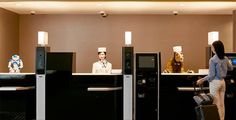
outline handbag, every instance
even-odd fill
[[[195,81],[193,84],[194,90],[195,95],[193,97],[194,101],[198,104],[196,105],[209,105],[213,104],[213,95],[209,93],[205,93],[203,89],[203,85],[200,86],[200,90],[198,91],[197,92],[196,87],[195,83],[196,85]]]

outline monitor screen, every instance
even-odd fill
[[[236,66],[236,57],[233,57],[229,58],[231,61],[233,66]]]
[[[233,66],[236,67],[236,53],[225,53],[225,54],[231,61]]]
[[[73,63],[73,53],[68,53],[64,52],[66,53],[60,52],[51,52],[47,53],[47,70],[52,70],[67,71],[72,71]]]
[[[155,58],[156,60],[156,56],[152,55],[142,55],[144,56],[140,55],[138,57],[137,55],[138,59],[138,62],[137,60],[138,64],[138,68],[156,68],[156,63],[155,65],[156,61]]]

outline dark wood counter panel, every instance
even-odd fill
[[[192,83],[198,79],[200,77],[206,76],[204,74],[190,73],[162,73],[160,81],[160,87],[159,91],[160,95],[160,120],[194,120],[195,116],[195,112],[193,108],[194,108],[195,104],[192,98],[195,92],[191,91],[182,91],[177,88],[184,88],[188,87],[189,88],[193,88],[193,87]]]
[[[172,119],[177,120],[195,120],[196,118],[194,107],[196,106],[196,104],[192,97],[194,96],[193,86],[193,82],[194,82],[200,78],[205,76],[208,74],[190,73],[162,73],[160,83],[160,119],[163,120],[168,120]],[[225,79],[226,83],[226,87],[225,106],[226,113],[224,114],[226,115],[225,120],[230,120],[235,119],[235,112],[236,94],[235,87],[236,89],[234,76],[233,78],[231,74]],[[205,92],[209,92],[209,87],[208,89],[209,83],[205,81],[204,86]]]
[[[19,86],[17,87],[23,86],[21,87],[26,86],[36,86],[35,74],[33,73],[0,73],[0,87],[9,86]]]
[[[67,74],[63,75],[58,73],[59,74],[52,74],[46,75],[46,118],[49,120],[67,120],[69,115],[71,119],[72,118],[84,118],[90,120],[94,119],[111,120],[118,120],[122,119],[122,89],[123,75],[119,74],[102,74],[80,73],[73,73],[73,75],[69,75]],[[0,119],[12,119],[12,115],[16,114],[24,120],[31,120],[35,118],[36,114],[36,94],[35,90],[36,82],[34,73],[19,73],[15,74],[7,73],[0,73]]]
[[[46,96],[47,100],[47,104],[48,104],[46,108],[48,115],[49,120],[63,120],[68,119],[68,115],[70,118],[74,118],[90,120],[122,120],[122,98],[123,93],[122,89],[123,75],[119,74],[102,74],[80,73],[72,73],[72,79],[68,81],[68,86],[62,91],[57,93],[53,92]],[[51,86],[47,86],[48,89]],[[46,91],[49,92],[51,91]]]
[[[35,78],[35,74],[33,73],[15,73],[17,74],[11,73],[0,73],[0,119],[3,120],[11,120],[15,118],[18,118],[24,120],[31,120],[35,118],[35,116],[36,94],[35,87],[36,83]]]
[[[90,120],[94,119],[113,120],[122,120],[123,94],[123,74],[102,74],[80,73],[73,73],[71,77],[67,81],[65,85],[60,88],[61,84],[57,85],[57,79],[47,79],[48,83],[47,86],[48,90],[47,105],[48,103],[47,111],[51,120],[57,119],[58,120],[63,120],[69,116],[73,118],[82,117]],[[160,120],[195,120],[195,113],[194,108],[196,105],[192,98],[194,94],[192,83],[200,77],[204,77],[206,74],[191,73],[181,74],[172,74],[162,73],[159,83]],[[27,118],[25,120],[32,120],[36,114],[35,109],[36,95],[34,87],[36,84],[35,75],[34,73],[20,74],[16,74],[0,73],[0,118],[2,117],[10,117],[5,114],[12,113],[20,113]],[[231,118],[235,118],[235,114],[231,115],[235,110],[235,101],[235,91],[236,90],[234,77],[230,77],[226,81],[229,91],[233,94],[226,94],[226,105],[226,120],[231,120]],[[206,92],[208,89],[208,84],[206,81],[205,86]],[[9,90],[1,91],[4,87]],[[15,92],[12,87],[17,87]],[[32,89],[22,89],[24,88],[34,88]]]

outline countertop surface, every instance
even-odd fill
[[[102,73],[72,73],[72,75],[122,75],[122,73],[110,73],[112,74],[108,73],[104,73],[106,74]],[[207,73],[161,73],[161,75],[207,75]],[[21,75],[35,75],[35,73],[0,73],[0,75],[10,75],[14,76]]]
[[[123,75],[120,73],[110,73],[112,74],[108,73],[72,73],[72,75],[93,75],[91,76],[96,75]]]
[[[191,75],[189,76],[194,75],[208,75],[205,73],[161,73],[161,75]]]

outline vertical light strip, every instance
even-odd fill
[[[219,32],[217,31],[211,31],[213,32],[208,32],[208,45],[212,45],[213,42],[219,40]]]
[[[125,44],[126,46],[130,46],[132,41],[132,35],[131,31],[126,31],[125,34]]]
[[[39,31],[38,34],[38,45],[44,46],[48,44],[48,33],[44,31]]]

